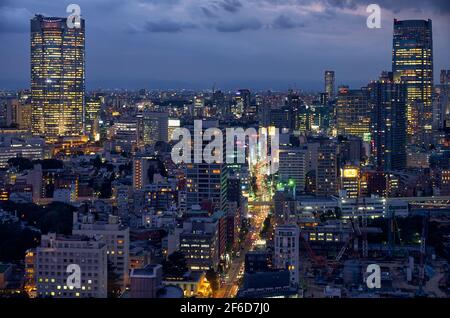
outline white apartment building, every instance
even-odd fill
[[[117,274],[122,283],[123,290],[128,282],[129,272],[129,228],[121,225],[117,216],[109,216],[108,222],[102,221],[95,221],[94,216],[90,214],[86,215],[78,215],[78,213],[74,213],[73,218],[73,228],[72,233],[75,235],[83,235],[91,238],[97,236],[103,236],[107,247],[107,258],[113,267],[115,275]]]
[[[283,269],[288,269],[290,273],[290,279],[291,285],[296,286],[299,282],[299,244],[300,230],[296,224],[288,224],[284,225],[280,225],[275,228],[275,251],[274,264],[276,268]]]
[[[42,235],[41,240],[41,245],[36,248],[35,278],[38,297],[71,298],[107,298],[107,262],[106,245],[103,238],[89,238],[77,235],[67,236],[52,234]],[[67,273],[68,266],[74,264],[80,266],[80,289],[67,284],[67,281],[72,272]]]

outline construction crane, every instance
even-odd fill
[[[428,233],[429,213],[425,213],[423,216],[422,225],[422,230],[420,246],[420,259],[419,280],[419,290],[422,292],[425,281],[425,271],[426,249],[426,243],[428,235]]]
[[[355,207],[353,207],[357,210],[353,212],[353,215],[358,217],[358,221],[360,218],[361,222],[362,231],[359,226],[359,221],[355,222],[354,225],[357,235],[362,238],[362,257],[367,259],[368,255],[368,249],[367,228],[367,215],[366,202],[364,197],[363,200],[363,205],[361,210],[362,212],[360,216],[358,212],[359,208],[360,197],[358,195],[355,201]]]
[[[391,210],[393,211],[389,211],[388,218],[389,218],[388,231],[388,256],[391,257],[392,257],[394,251],[395,239],[395,226],[394,222],[395,218],[395,211]]]
[[[321,267],[323,267],[327,265],[326,259],[324,257],[316,255],[314,251],[312,249],[308,241],[301,235],[300,234],[300,238],[307,251],[308,254],[311,259],[317,265]]]
[[[349,246],[353,240],[353,236],[350,236],[350,237],[341,249],[337,256],[336,255],[335,261],[336,263],[340,262],[341,259]]]
[[[363,258],[367,258],[368,256],[368,247],[367,228],[367,220],[366,201],[364,197],[363,200],[363,213],[361,222],[362,224],[363,231],[362,236],[363,240],[362,245],[362,252]]]
[[[317,266],[327,268],[330,275],[335,268],[340,262],[343,256],[348,248],[354,240],[356,236],[357,237],[361,236],[361,232],[358,226],[353,226],[353,230],[354,232],[347,240],[344,244],[334,260],[329,262],[328,262],[326,258],[321,256],[316,255],[309,243],[301,234],[300,239],[305,247],[310,258]],[[351,219],[352,225],[353,225],[353,219]]]

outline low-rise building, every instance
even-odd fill
[[[107,298],[107,247],[103,237],[89,238],[85,236],[73,235],[68,236],[51,233],[41,237],[41,244],[36,249],[35,279],[38,297],[73,298]],[[79,272],[72,270],[78,266],[80,270]],[[75,275],[73,280],[71,280],[71,275]],[[79,277],[79,287],[76,283]]]

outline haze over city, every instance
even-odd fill
[[[388,40],[393,30],[393,19],[433,19],[435,72],[446,67],[450,62],[450,22],[450,4],[447,0],[424,1],[376,1],[382,7],[382,29],[370,29],[366,28],[366,6],[373,1],[333,0],[133,0],[125,1],[111,0],[79,1],[81,13],[87,22],[86,51],[86,84],[88,89],[100,88],[155,89],[209,89],[214,85],[223,89],[236,89],[244,86],[253,89],[280,89],[293,88],[318,91],[323,88],[322,78],[324,69],[335,69],[338,75],[336,79],[338,85],[361,86],[378,77],[379,70],[391,68],[392,41]],[[4,49],[0,50],[0,88],[11,89],[27,88],[29,84],[29,19],[38,12],[47,16],[68,16],[65,11],[68,1],[58,1],[2,0],[0,4],[0,41]]]

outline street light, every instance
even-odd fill
[[[296,197],[296,183],[294,179],[289,179],[288,184],[288,186],[292,188],[293,190],[293,194],[295,200]]]

